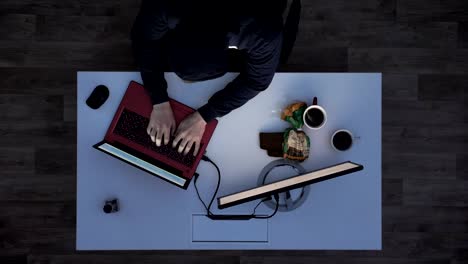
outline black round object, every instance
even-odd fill
[[[319,127],[324,121],[324,114],[321,110],[316,108],[311,108],[313,109],[310,109],[306,112],[305,121],[309,127]]]
[[[104,104],[104,102],[108,99],[109,95],[109,89],[104,85],[98,85],[93,91],[90,95],[86,101],[86,103],[89,107],[93,109],[97,109]]]
[[[352,143],[352,137],[348,132],[344,131],[337,132],[334,136],[332,141],[335,148],[341,151],[343,151],[347,150],[351,147]]]
[[[104,204],[103,211],[106,213],[111,213],[113,209],[113,208],[111,204],[106,204],[105,206]]]

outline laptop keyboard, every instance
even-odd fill
[[[185,155],[178,152],[178,145],[174,148],[172,147],[173,139],[172,137],[167,145],[162,142],[161,146],[158,147],[154,142],[152,142],[150,137],[146,131],[149,121],[149,119],[134,112],[124,109],[121,115],[113,132],[116,134],[158,153],[164,155],[170,159],[185,165],[189,167],[192,166],[195,161],[195,157],[193,155],[194,147]]]

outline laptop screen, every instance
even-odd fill
[[[105,142],[97,146],[97,148],[105,152],[123,160],[129,163],[150,173],[156,175],[165,179],[179,186],[184,186],[187,180],[183,178],[165,170],[158,167],[148,162],[129,153]]]

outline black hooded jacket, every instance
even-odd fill
[[[210,79],[222,76],[228,71],[234,69],[241,73],[223,89],[217,92],[198,111],[207,123],[214,118],[223,116],[243,105],[269,86],[279,63],[282,41],[282,28],[283,22],[280,13],[283,7],[279,5],[274,6],[269,4],[277,0],[264,1],[256,0],[258,4],[254,6],[246,1],[237,1],[229,6],[223,1],[214,1],[170,0],[166,1],[144,0],[132,29],[131,35],[133,50],[137,65],[140,71],[145,88],[150,95],[153,105],[168,101],[167,84],[164,78],[164,71],[173,71],[184,80],[197,81]]]

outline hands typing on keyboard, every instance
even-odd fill
[[[193,133],[184,133],[185,129],[194,127],[197,131],[198,134],[201,130],[200,140],[204,130],[204,126],[202,132],[199,124],[196,123],[196,117],[187,117],[179,126],[180,130],[167,140],[167,144],[161,144],[159,147],[152,139],[151,134],[148,136],[147,128],[150,121],[149,119],[134,112],[126,109],[124,109],[120,118],[114,130],[115,133],[145,147],[150,149],[171,159],[187,166],[191,166],[195,160],[196,153],[194,151],[200,149],[203,144],[199,143],[198,148],[194,141],[196,138]],[[191,143],[183,137],[189,135],[190,135]],[[185,147],[185,151],[183,154],[182,151]]]
[[[186,155],[191,152],[193,156],[196,156],[200,148],[200,144],[206,127],[206,123],[199,113],[195,112],[184,119],[176,130],[176,124],[172,110],[169,102],[167,102],[153,105],[153,110],[146,130],[152,141],[160,148],[161,144],[164,137],[164,145],[168,145],[170,140],[172,147],[177,149],[179,153]]]
[[[155,142],[156,146],[161,146],[162,140],[164,137],[164,144],[168,145],[169,141],[169,137],[174,135],[176,128],[176,124],[172,109],[169,102],[162,103],[153,105],[153,108],[148,125],[146,130],[152,141]]]
[[[175,134],[175,138],[172,147],[176,147],[179,143],[178,152],[181,153],[185,147],[184,156],[194,147],[193,155],[196,156],[200,148],[200,143],[204,133],[206,125],[207,124],[198,112],[195,112],[191,114],[180,123]]]

